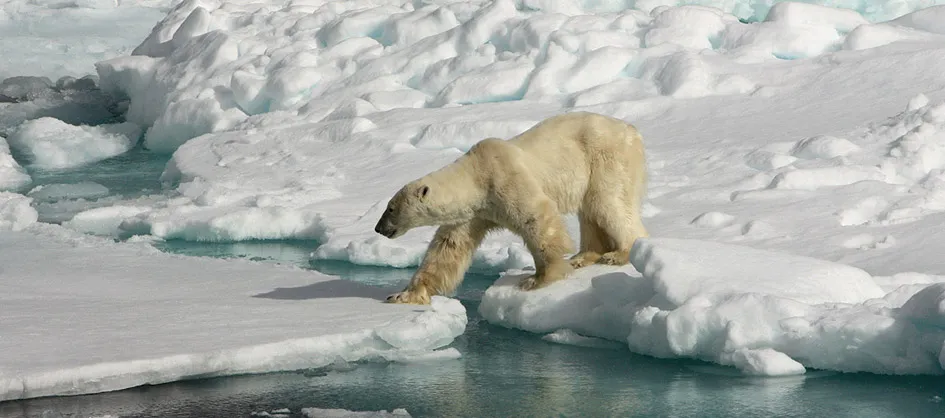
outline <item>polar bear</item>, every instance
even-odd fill
[[[428,304],[432,296],[452,293],[461,282],[477,248],[489,232],[504,228],[520,236],[534,258],[535,273],[518,284],[522,290],[537,289],[564,278],[574,269],[593,264],[623,265],[628,263],[630,250],[637,238],[649,236],[641,220],[641,207],[646,185],[646,170],[643,140],[635,127],[619,119],[587,112],[572,112],[548,118],[510,140],[488,138],[479,142],[454,162],[404,186],[393,196],[375,227],[375,232],[393,239],[416,227],[439,225],[419,268],[404,291],[388,296],[387,302]],[[564,257],[573,252],[573,243],[567,232],[563,215],[577,213],[580,224],[580,249],[567,261]]]

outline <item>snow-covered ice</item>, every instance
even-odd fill
[[[100,392],[188,378],[324,367],[336,361],[382,360],[401,361],[457,358],[456,349],[430,353],[448,344],[465,330],[466,312],[457,300],[438,297],[431,307],[401,306],[382,303],[388,289],[374,288],[309,271],[249,262],[192,258],[163,254],[146,243],[118,244],[110,240],[78,234],[58,226],[35,223],[17,232],[0,232],[0,279],[8,290],[0,294],[0,352],[4,352],[0,366],[0,400]]]
[[[511,0],[489,2],[430,4],[415,8],[411,2],[339,3],[332,6],[183,2],[174,8],[132,55],[97,63],[102,89],[130,99],[127,120],[145,127],[144,142],[150,149],[175,153],[161,180],[175,185],[180,197],[142,211],[122,213],[114,232],[199,241],[234,241],[258,239],[317,239],[316,258],[398,267],[417,266],[432,228],[423,228],[394,242],[375,235],[371,227],[391,194],[404,183],[451,161],[486,136],[509,137],[554,114],[571,109],[604,112],[636,123],[647,139],[653,183],[648,213],[661,230],[681,216],[692,222],[700,213],[724,213],[713,206],[724,196],[752,207],[757,202],[796,197],[813,190],[887,179],[875,165],[842,163],[875,152],[835,133],[892,115],[916,94],[944,84],[932,71],[913,75],[910,70],[936,68],[945,54],[932,22],[942,8],[925,8],[886,24],[882,20],[920,8],[890,2],[854,11],[796,2],[749,8],[766,14],[759,22],[743,24],[745,5],[622,8],[571,2],[521,5]],[[474,268],[524,268],[531,260],[518,239],[506,234],[490,238],[477,254]],[[896,44],[864,51],[849,51],[845,43],[856,29],[890,24],[925,36],[926,43]],[[735,231],[744,238],[761,239],[779,235],[779,224],[724,211],[733,219],[702,218],[693,223],[708,232]],[[693,165],[732,168],[711,185],[694,181]],[[687,205],[698,188],[715,196],[700,205]],[[696,163],[696,154],[714,155]],[[673,202],[659,197],[670,190]],[[884,76],[869,76],[882,67]]]
[[[485,292],[479,311],[488,321],[537,333],[569,328],[579,334],[624,342],[632,351],[659,357],[690,357],[732,366],[752,375],[776,375],[804,373],[806,367],[844,371],[895,374],[943,374],[945,335],[943,284],[914,286],[908,277],[893,292],[884,292],[866,271],[837,263],[726,244],[692,240],[653,238],[639,240],[631,254],[631,266],[621,268],[594,266],[577,271],[572,278],[534,292],[521,292],[514,285],[522,275],[510,273]]]

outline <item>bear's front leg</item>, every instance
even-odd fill
[[[460,283],[472,260],[473,254],[489,231],[497,227],[494,223],[481,219],[474,219],[470,221],[453,225],[444,225],[439,227],[430,244],[419,268],[404,291],[388,296],[387,303],[429,304],[432,296],[452,293]]]

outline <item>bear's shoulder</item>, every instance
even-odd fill
[[[515,151],[517,147],[505,140],[497,138],[487,138],[478,142],[471,147],[467,153],[477,157],[504,156],[508,156],[510,153]]]

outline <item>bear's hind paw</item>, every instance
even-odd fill
[[[516,285],[520,290],[527,291],[539,289],[547,286],[555,282],[565,279],[573,270],[572,266],[567,262],[563,262],[553,264],[547,267],[543,275],[536,274],[523,279]]]
[[[576,254],[570,258],[569,263],[573,269],[579,269],[596,263],[600,259],[601,255],[596,253],[590,252],[584,252],[582,253]]]
[[[411,304],[417,304],[421,305],[430,304],[430,297],[425,294],[423,294],[416,292],[405,291],[389,295],[386,299],[386,303]]]

